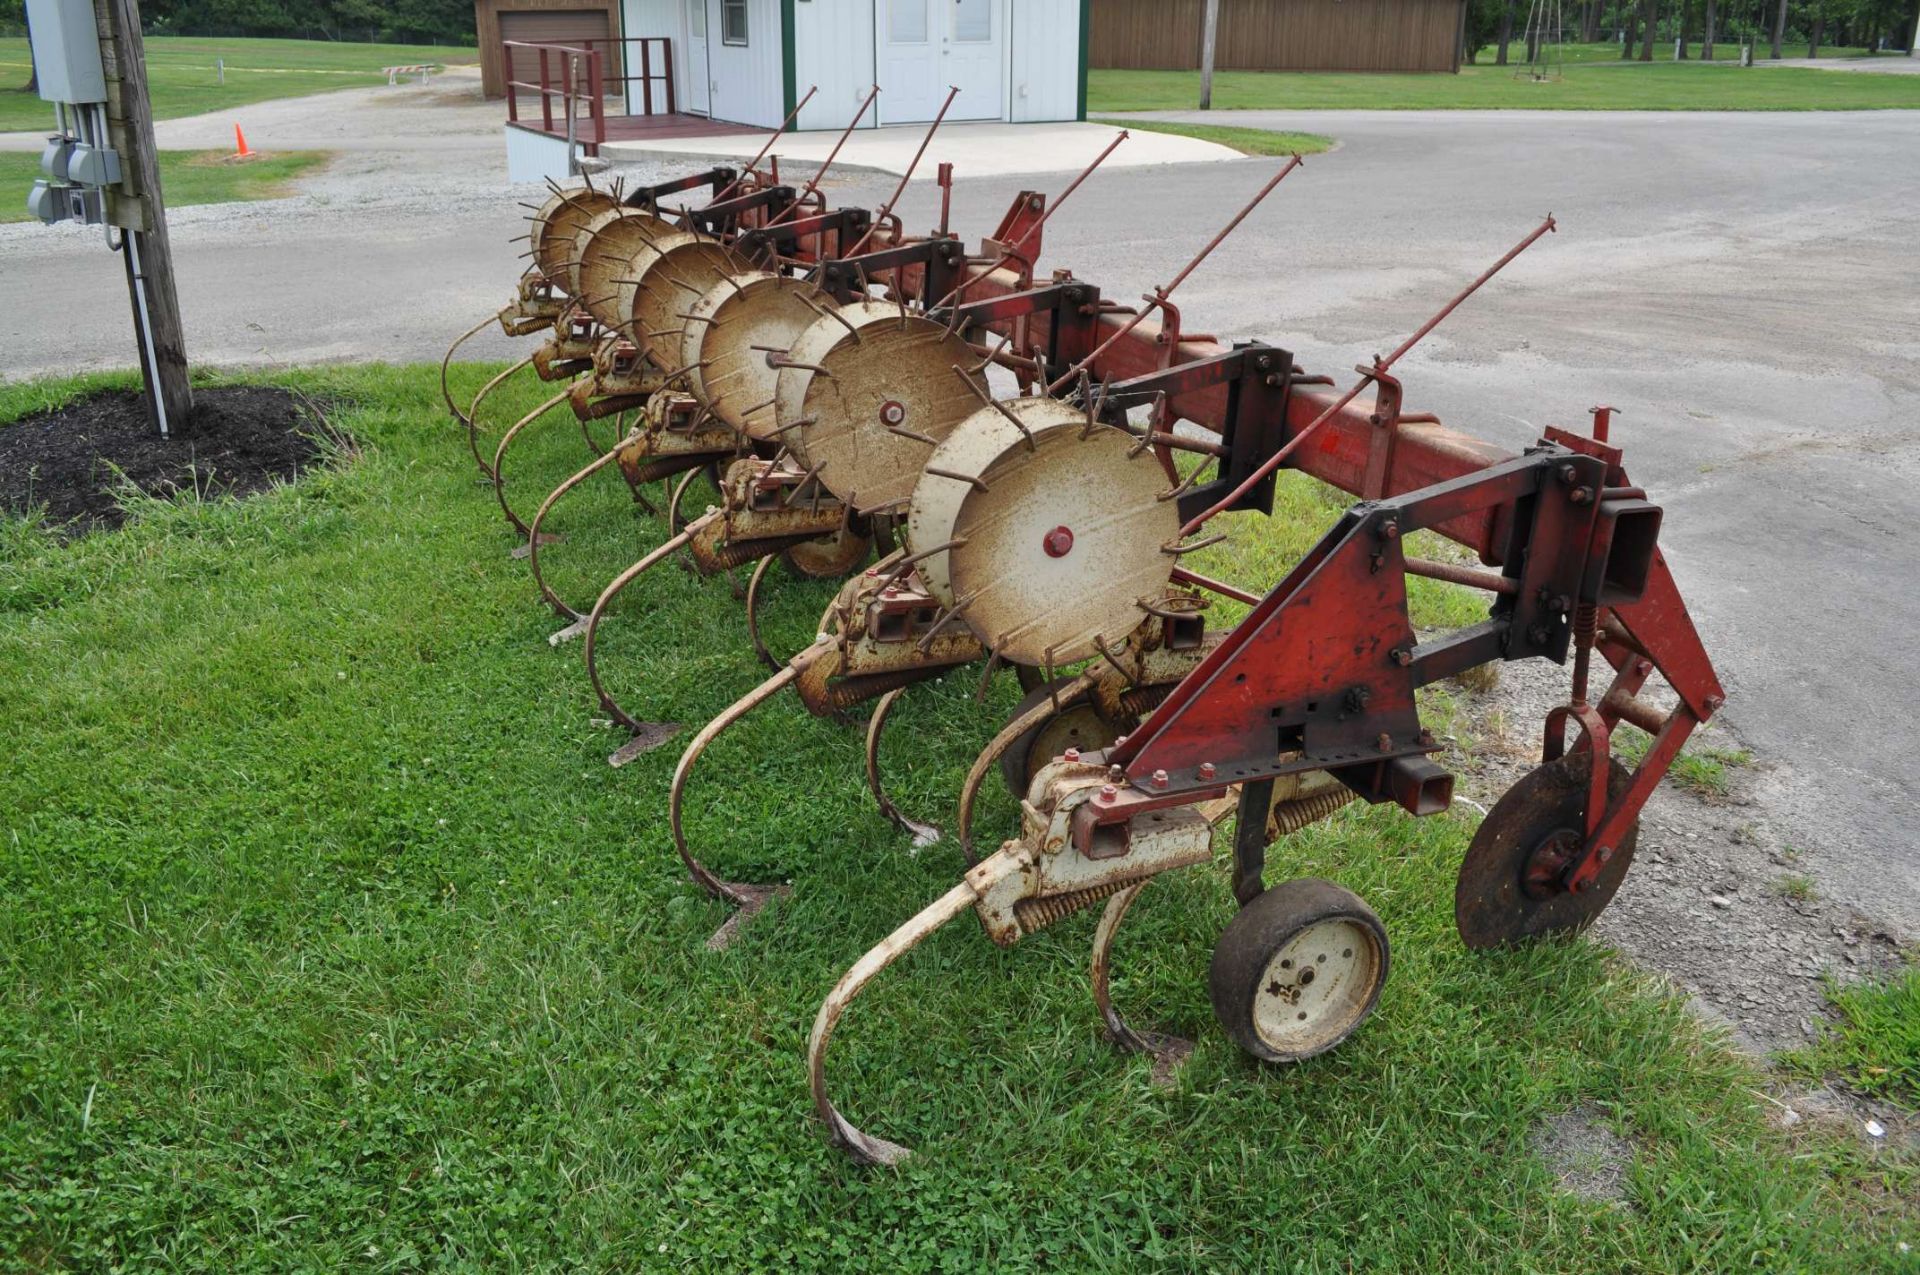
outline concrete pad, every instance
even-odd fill
[[[940,162],[952,162],[957,176],[975,178],[1076,170],[1091,162],[1121,129],[1106,124],[1066,122],[1027,124],[986,123],[942,125],[915,178],[932,180]],[[855,131],[840,152],[835,168],[900,174],[906,171],[927,131],[924,124]],[[1239,158],[1241,153],[1223,145],[1171,134],[1136,131],[1103,164],[1108,168],[1211,162]],[[750,159],[766,143],[766,130],[730,136],[689,138],[679,141],[649,140],[644,146],[605,144],[601,153],[616,163],[674,155]],[[774,150],[781,160],[815,165],[825,160],[840,135],[835,132],[807,132],[783,137]]]
[[[1920,74],[1920,57],[1895,53],[1889,53],[1871,57],[1859,57],[1812,59],[1790,59],[1758,61],[1753,65],[1764,67],[1786,67],[1884,74]]]

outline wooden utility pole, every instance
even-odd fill
[[[137,344],[151,412],[163,437],[186,429],[192,405],[184,340],[160,183],[138,5],[138,0],[94,0],[108,97],[105,114],[108,138],[121,157],[122,181],[109,194],[106,219],[123,230],[122,254],[125,262]]]
[[[1220,0],[1206,0],[1203,25],[1201,68],[1201,87],[1199,110],[1210,110],[1215,60],[1217,27]]]

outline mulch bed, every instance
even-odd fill
[[[191,418],[170,438],[162,439],[154,429],[141,391],[109,391],[86,396],[55,410],[35,414],[0,426],[0,508],[22,515],[43,508],[42,523],[68,537],[120,526],[127,516],[115,497],[126,481],[157,497],[196,489],[206,496],[246,496],[295,477],[319,457],[322,447],[314,436],[329,431],[310,399],[290,390],[264,386],[196,388]]]

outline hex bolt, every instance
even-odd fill
[[[1068,747],[1063,754],[1063,760],[1072,763],[1077,763],[1080,759],[1080,751],[1076,748]]]
[[[1376,745],[1378,750],[1383,752],[1392,750],[1393,742],[1390,734],[1383,732],[1377,736]]]
[[[1117,784],[1124,782],[1125,774],[1122,766],[1116,763],[1109,766],[1107,776],[1110,783]]]
[[[1432,731],[1426,728],[1422,728],[1418,736],[1421,746],[1432,746],[1435,741],[1435,737]]]
[[[1396,539],[1399,535],[1399,529],[1397,521],[1386,521],[1380,528],[1381,537],[1388,540]]]
[[[1614,855],[1615,849],[1611,846],[1604,845],[1599,848],[1597,855],[1598,861],[1603,865],[1609,862]]]
[[[1216,768],[1213,762],[1201,762],[1197,769],[1198,778],[1202,780],[1212,780],[1216,773]]]
[[[882,423],[888,426],[897,426],[903,423],[907,415],[905,406],[897,400],[886,400],[879,409],[879,416]]]
[[[1578,474],[1574,466],[1569,464],[1560,466],[1557,472],[1558,479],[1564,484],[1571,485],[1576,481]]]
[[[1110,804],[1116,800],[1117,790],[1113,784],[1102,785],[1098,795],[1098,801],[1104,804]]]
[[[1055,558],[1064,557],[1073,549],[1075,537],[1071,529],[1064,525],[1059,525],[1044,534],[1043,540],[1043,548],[1048,557]]]
[[[1114,746],[1119,747],[1123,746],[1128,742],[1129,736],[1122,734],[1115,741]]]
[[[1403,667],[1410,666],[1413,661],[1412,652],[1405,647],[1394,649],[1391,653],[1392,662],[1396,665]]]
[[[1164,789],[1168,786],[1169,780],[1167,772],[1163,769],[1158,769],[1153,772],[1151,779],[1152,785],[1157,789]]]
[[[1570,495],[1570,502],[1576,505],[1583,505],[1591,502],[1593,498],[1593,491],[1591,487],[1583,485],[1575,489]]]

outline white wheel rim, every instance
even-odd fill
[[[1371,1003],[1380,980],[1381,954],[1373,931],[1356,920],[1336,916],[1310,924],[1293,935],[1269,958],[1254,996],[1253,1029],[1264,1044],[1282,1055],[1305,1056],[1324,1051],[1343,1040],[1358,1024]]]

